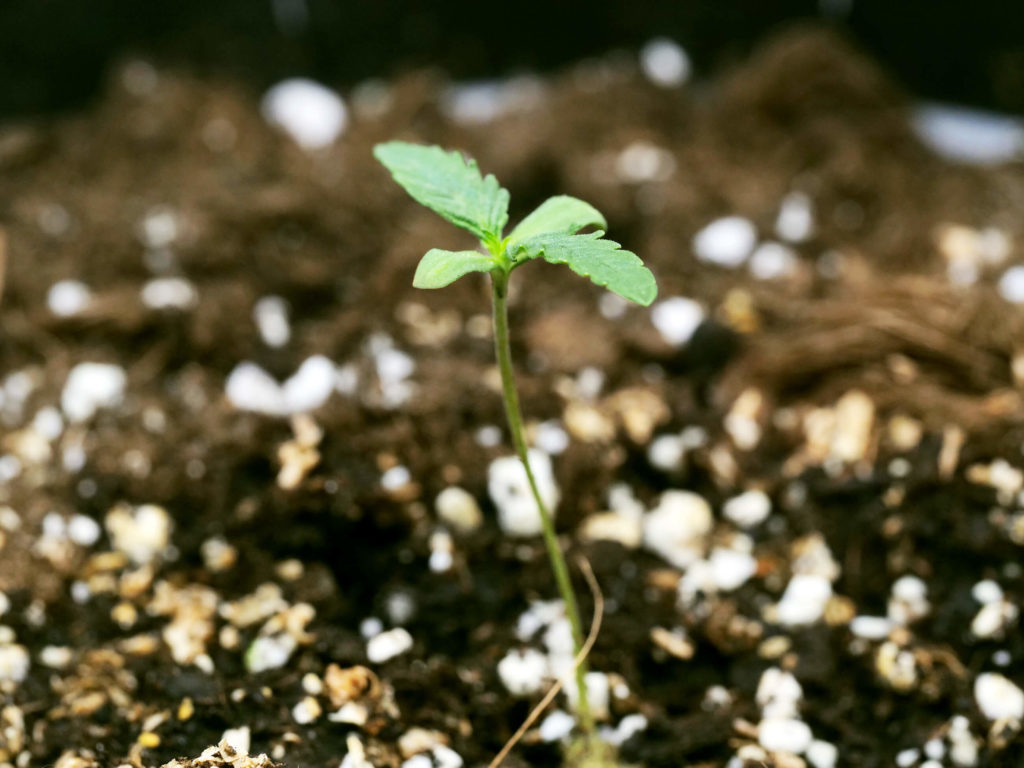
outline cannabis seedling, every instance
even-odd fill
[[[476,235],[484,251],[453,251],[432,248],[421,258],[412,285],[425,289],[441,288],[472,272],[489,273],[492,285],[494,336],[496,355],[500,370],[506,416],[516,452],[522,463],[541,518],[544,541],[571,626],[577,654],[583,645],[583,629],[566,562],[559,545],[550,512],[541,497],[529,463],[522,419],[514,378],[509,342],[507,299],[510,275],[515,269],[536,258],[562,265],[631,301],[647,307],[658,294],[654,277],[634,253],[621,249],[620,245],[603,237],[606,222],[600,212],[586,202],[566,195],[549,198],[518,224],[507,237],[502,235],[508,220],[509,191],[501,187],[493,175],[482,176],[475,161],[436,146],[423,146],[397,141],[377,145],[373,153],[411,197],[450,222]],[[576,669],[580,722],[585,737],[589,740],[595,730],[585,686],[586,665],[582,662]],[[587,227],[598,227],[596,232],[577,234]]]

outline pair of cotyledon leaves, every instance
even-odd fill
[[[506,238],[503,233],[508,220],[509,192],[500,186],[493,175],[482,176],[475,161],[436,146],[425,146],[395,141],[377,145],[373,153],[412,198],[450,222],[474,234],[488,252],[432,249],[423,256],[415,273],[414,286],[421,288],[441,288],[472,272],[508,271],[538,256],[552,263],[565,264],[577,273],[633,302],[646,306],[656,298],[657,288],[654,277],[634,253],[621,249],[620,245],[602,237],[607,224],[601,213],[584,201],[568,196],[550,197],[517,225]],[[600,228],[592,233],[576,234],[590,226]]]

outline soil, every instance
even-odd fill
[[[640,307],[611,319],[599,291],[565,270],[538,264],[518,274],[511,317],[524,411],[532,421],[562,420],[571,440],[553,462],[562,495],[558,523],[567,549],[590,559],[608,605],[590,664],[629,687],[612,701],[611,723],[640,712],[649,724],[621,746],[623,760],[645,766],[725,766],[742,749],[761,764],[800,765],[792,755],[757,756],[758,682],[770,666],[791,670],[804,690],[799,714],[818,738],[839,747],[838,765],[892,766],[896,753],[946,739],[952,717],[966,716],[981,766],[1020,766],[1024,753],[1018,722],[991,722],[977,706],[973,684],[984,671],[1024,680],[1024,640],[1013,608],[1024,598],[1020,481],[1024,436],[1024,313],[996,292],[999,274],[1022,255],[1023,165],[967,168],[931,155],[908,127],[909,100],[870,63],[828,34],[806,29],[777,38],[722,80],[666,91],[647,82],[628,59],[589,61],[543,83],[543,97],[485,124],[456,123],[443,108],[444,80],[428,71],[389,84],[385,101],[353,97],[353,123],[334,147],[308,154],[266,124],[243,88],[127,63],[95,107],[74,116],[0,128],[0,222],[8,250],[0,318],[0,371],[4,372],[0,592],[8,598],[3,643],[26,648],[32,663],[22,682],[0,682],[0,765],[158,766],[218,744],[226,729],[249,727],[252,750],[290,766],[338,766],[357,734],[374,766],[399,766],[398,739],[414,726],[434,731],[470,765],[487,764],[540,696],[518,700],[500,682],[495,665],[513,647],[520,614],[556,593],[539,539],[510,539],[497,527],[486,487],[489,462],[510,452],[494,378],[485,283],[468,278],[439,293],[410,288],[415,261],[427,247],[471,248],[468,239],[407,199],[370,157],[374,142],[399,137],[463,148],[512,191],[513,221],[552,193],[579,195],[608,214],[610,235],[646,259],[663,295],[698,299],[708,318],[686,346],[667,344]],[[758,572],[739,589],[678,602],[680,572],[649,551],[582,537],[584,519],[607,508],[610,486],[625,483],[648,509],[670,488],[700,493],[717,514],[709,543],[736,536],[721,506],[740,492],[760,488],[773,500],[770,519],[750,531]],[[323,435],[316,463],[290,491],[277,484],[279,447],[294,438],[290,421],[239,410],[225,396],[225,380],[240,361],[253,360],[282,381],[316,353],[359,372],[359,388],[334,395],[312,414]],[[789,277],[769,281],[697,260],[692,236],[717,216],[743,214],[770,240],[782,198],[796,189],[812,198],[816,223]],[[123,401],[49,439],[40,437],[38,411],[58,406],[70,368],[83,361],[118,363],[128,374]],[[823,539],[835,565],[834,595],[820,621],[789,627],[772,611],[805,552]],[[483,526],[455,538],[452,569],[430,570],[436,494],[452,483],[466,488],[485,509]],[[1009,252],[967,286],[949,280],[950,226],[1002,232]],[[924,580],[931,609],[879,639],[854,636],[853,616],[885,616],[894,581],[909,574]],[[363,727],[293,714],[308,696],[326,713],[337,709],[328,679],[363,664],[380,680],[355,697],[369,715]],[[414,359],[415,396],[396,406],[383,398],[372,358],[384,335]],[[147,504],[164,509],[174,529],[140,554],[117,535],[117,520]],[[360,625],[370,616],[409,630],[413,649],[383,663],[370,663]],[[707,434],[674,472],[655,469],[646,456],[651,438],[697,426]],[[291,309],[291,341],[280,349],[265,345],[251,317],[256,300],[280,295]],[[151,309],[139,297],[145,281],[164,274],[186,276],[199,298],[185,309]],[[1008,606],[1005,626],[982,638],[970,629],[980,607],[971,590],[983,578],[999,582]],[[244,653],[257,637],[291,637],[298,644],[284,665],[251,674]],[[79,314],[59,318],[46,307],[49,287],[66,278],[87,283],[94,298]],[[623,178],[617,158],[636,141],[664,150],[656,178]],[[532,736],[507,765],[558,766],[560,749]],[[654,628],[684,628],[694,656],[681,660],[651,640]],[[80,515],[104,526],[97,540],[79,544],[60,527]],[[141,222],[161,213],[175,225],[164,242]],[[575,408],[612,427],[594,435],[569,416]],[[382,473],[401,464],[411,475],[400,487],[382,487]],[[588,401],[580,381],[603,375],[601,394]],[[890,650],[911,666],[909,677],[885,664]],[[502,427],[499,443],[478,439],[488,425]]]

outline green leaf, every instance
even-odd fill
[[[607,224],[602,214],[590,204],[570,196],[562,195],[549,198],[519,223],[509,236],[510,248],[514,249],[517,244],[537,235],[547,233],[575,234],[584,227],[593,226],[603,229],[607,229]]]
[[[461,251],[455,252],[439,249],[431,249],[422,258],[417,268],[413,282],[414,287],[425,289],[433,289],[445,287],[470,272],[488,272],[496,266],[494,258],[490,255],[474,251]]]
[[[471,232],[486,243],[498,242],[508,219],[509,192],[500,186],[493,175],[482,176],[475,161],[471,159],[467,160],[458,152],[447,152],[438,146],[426,146],[395,141],[376,145],[374,155],[390,172],[395,180],[418,202],[434,211],[450,222]]]
[[[622,249],[618,243],[603,238],[603,231],[580,235],[571,235],[556,233],[545,233],[530,238],[517,246],[517,252],[513,254],[517,265],[525,260],[540,257],[551,263],[564,263],[579,275],[590,278],[594,283],[640,305],[649,306],[657,296],[657,286],[653,275],[636,254]]]

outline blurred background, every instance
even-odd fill
[[[742,59],[758,41],[794,21],[818,19],[834,25],[914,93],[924,97],[1014,112],[1024,111],[1024,4],[1002,0],[980,0],[968,3],[951,0],[715,0],[608,2],[521,0],[513,3],[394,0],[358,3],[335,0],[156,0],[141,4],[119,0],[4,0],[0,5],[0,118],[70,109],[95,97],[112,63],[134,56],[203,74],[228,75],[261,89],[284,77],[300,74],[343,88],[370,77],[390,77],[423,65],[442,68],[455,79],[476,79],[552,69],[617,48],[634,49],[655,36],[668,36],[685,47],[698,74],[708,76]]]
[[[1024,711],[1024,569],[1024,3],[1012,0],[691,0],[450,2],[446,0],[0,0],[0,608],[1,696],[20,680],[28,735],[16,760],[0,737],[0,765],[99,765],[58,759],[70,747],[145,766],[200,751],[247,718],[254,747],[294,765],[337,765],[350,732],[309,709],[307,678],[365,659],[378,616],[415,637],[415,649],[382,670],[406,721],[447,734],[467,765],[485,764],[524,717],[526,701],[505,696],[494,672],[528,599],[553,594],[540,545],[505,541],[490,476],[509,451],[495,382],[485,280],[464,279],[440,292],[412,289],[413,269],[427,247],[474,248],[473,239],[411,201],[371,156],[377,142],[400,138],[465,150],[510,190],[513,223],[552,194],[578,195],[606,215],[610,236],[643,257],[661,291],[652,308],[635,307],[556,266],[536,262],[511,293],[516,362],[534,443],[549,452],[563,500],[558,525],[589,552],[609,603],[592,667],[621,674],[638,697],[621,706],[658,713],[622,759],[654,768],[735,764],[736,722],[758,716],[763,668],[776,663],[803,683],[808,723],[787,724],[826,745],[814,768],[928,765],[947,732],[974,752],[957,765],[1005,768],[1024,766]],[[685,559],[661,548],[660,497],[684,488],[691,493],[679,542]],[[475,531],[448,536],[437,500],[457,486]],[[317,612],[308,636],[301,618],[283,634],[274,622],[300,604]],[[123,668],[108,659],[142,633],[152,642]],[[221,621],[255,600],[269,610],[237,627]],[[540,745],[521,765],[557,766],[557,747]],[[66,647],[67,661],[28,665]],[[159,734],[138,731],[158,711]]]

